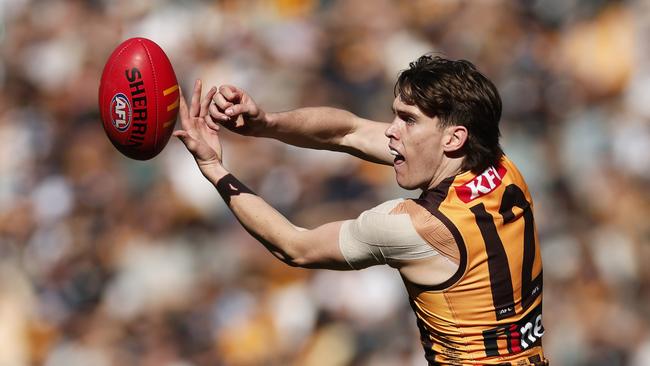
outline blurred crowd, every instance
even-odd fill
[[[525,174],[533,196],[544,264],[544,346],[552,365],[650,366],[650,152],[650,5],[649,1],[561,0],[510,1],[506,0],[257,0],[183,1],[161,0],[1,0],[0,15],[0,366],[40,365],[55,366],[154,365],[177,366],[224,365],[425,365],[417,328],[398,274],[393,269],[377,267],[357,272],[315,271],[286,267],[244,232],[179,142],[173,139],[159,156],[147,162],[132,161],[119,154],[105,136],[98,114],[97,93],[102,68],[109,54],[124,39],[138,35],[154,40],[166,51],[185,91],[200,77],[207,86],[231,83],[247,89],[264,108],[271,111],[318,105],[340,106],[367,118],[390,121],[393,86],[398,72],[419,56],[429,52],[472,61],[497,84],[504,102],[502,130],[504,149]],[[312,227],[330,220],[348,219],[387,199],[418,196],[397,187],[392,168],[368,164],[338,153],[302,150],[265,139],[244,138],[223,132],[225,164],[235,175],[301,227]]]

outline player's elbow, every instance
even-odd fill
[[[302,267],[305,262],[298,254],[291,251],[281,250],[275,250],[271,249],[270,252],[278,259],[284,263],[292,267]]]
[[[288,265],[292,267],[303,268],[309,268],[307,262],[302,260],[301,258],[286,258],[281,260]]]
[[[282,258],[283,262],[293,267],[297,267],[313,269],[323,268],[344,270],[349,268],[346,261],[340,256],[334,243],[338,243],[338,235],[339,225],[330,225],[313,230],[309,230],[297,228],[293,231],[284,235],[282,243]]]
[[[302,257],[295,258],[293,262],[293,266],[295,267],[306,268],[314,269],[315,268],[321,268],[322,264],[322,260],[318,259],[314,257],[304,256],[300,256]]]
[[[285,253],[286,255],[281,260],[288,265],[292,267],[308,268],[312,268],[317,262],[314,257],[309,255],[306,251],[292,251],[291,254]]]
[[[310,250],[310,247],[299,241],[294,241],[284,253],[282,258],[280,258],[283,262],[292,267],[311,268],[318,264],[318,257],[315,255],[313,250]]]

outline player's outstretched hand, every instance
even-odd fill
[[[239,134],[246,135],[254,135],[266,127],[267,123],[265,113],[249,95],[241,89],[230,85],[223,85],[218,88],[217,92],[212,98],[212,102],[209,107],[209,113],[212,119],[230,130]],[[218,131],[218,125],[208,122],[209,127]]]
[[[214,87],[209,90],[201,102],[201,93],[202,85],[201,80],[196,80],[189,109],[181,90],[180,97],[179,113],[181,121],[181,129],[174,131],[173,135],[179,138],[194,157],[199,167],[204,174],[212,168],[221,168],[222,156],[222,150],[218,134],[218,129],[213,129],[208,127],[208,123],[214,124],[208,112],[208,107],[214,95],[217,91]]]

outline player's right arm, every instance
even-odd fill
[[[247,93],[237,87],[225,85],[220,87],[214,97],[209,109],[210,114],[213,119],[234,132],[245,135],[273,138],[295,146],[317,149],[345,152],[368,161],[384,164],[392,164],[393,158],[388,149],[388,139],[385,135],[387,124],[361,118],[349,112],[340,109],[325,107],[316,107],[302,108],[286,112],[270,113],[263,111]],[[212,129],[217,127],[211,124]]]

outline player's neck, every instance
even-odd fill
[[[463,157],[455,158],[444,157],[440,165],[434,174],[433,178],[428,186],[425,190],[429,190],[435,187],[441,183],[445,179],[449,177],[454,176],[462,172],[462,165]]]

